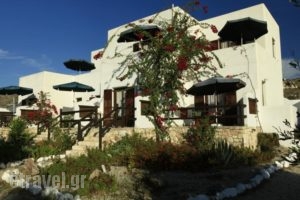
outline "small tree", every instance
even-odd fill
[[[217,68],[213,65],[212,60],[215,59],[220,67],[221,65],[217,57],[211,51],[213,47],[201,30],[209,28],[215,33],[219,32],[214,25],[204,23],[200,23],[186,13],[179,9],[174,8],[172,17],[170,21],[161,21],[157,15],[143,23],[147,25],[155,24],[160,27],[160,31],[157,31],[154,35],[141,29],[139,25],[131,23],[127,25],[132,27],[140,40],[141,50],[128,55],[120,67],[117,79],[122,80],[135,77],[138,87],[148,91],[149,97],[149,113],[148,118],[154,125],[156,132],[156,141],[164,140],[168,135],[166,130],[171,125],[172,121],[170,117],[173,112],[178,109],[179,105],[180,96],[186,94],[185,82],[194,81],[200,81],[200,77],[206,77],[215,73]],[[199,1],[194,1],[194,6],[199,6]]]
[[[36,124],[40,123],[46,127],[50,127],[49,126],[51,123],[53,116],[58,114],[56,106],[52,104],[49,98],[48,99],[48,94],[43,92],[44,91],[41,91],[38,93],[39,97],[36,103],[35,104],[38,110],[30,112],[27,119],[28,119],[30,123]]]

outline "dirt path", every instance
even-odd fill
[[[275,200],[299,200],[300,198],[300,165],[296,165],[298,166],[293,166],[289,168],[276,173],[272,175],[271,179],[266,181],[263,183],[256,189],[249,191],[242,195],[238,196],[235,200],[268,200],[266,199]]]

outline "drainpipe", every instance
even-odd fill
[[[265,87],[267,79],[263,79],[262,82],[262,103],[264,107],[266,104],[266,94],[265,96],[266,92]]]

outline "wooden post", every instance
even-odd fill
[[[98,141],[99,139],[99,150],[102,151],[102,134],[103,136],[102,131],[103,131],[102,122],[101,115],[100,113],[99,127],[99,136]]]
[[[62,128],[62,109],[60,109],[59,122],[60,122],[59,125],[60,123],[60,128]]]
[[[78,121],[78,128],[77,139],[78,141],[82,141],[82,137],[81,126],[81,121]]]
[[[48,142],[50,139],[50,130],[51,126],[50,128],[51,125],[49,125],[48,129],[47,127],[48,133]]]

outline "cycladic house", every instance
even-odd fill
[[[224,67],[217,72],[224,77],[231,77],[238,78],[247,83],[245,87],[233,92],[218,95],[218,106],[223,107],[223,116],[238,116],[234,118],[220,118],[219,122],[223,125],[233,125],[253,127],[261,127],[264,132],[275,132],[274,127],[284,127],[282,121],[289,120],[292,124],[296,123],[296,109],[288,100],[283,98],[282,68],[280,38],[280,28],[264,4],[263,3],[202,21],[215,25],[220,32],[230,23],[237,23],[246,19],[256,22],[257,27],[247,27],[249,31],[260,34],[259,36],[242,35],[237,39],[222,37],[208,29],[203,31],[208,39],[216,47],[212,50],[219,58]],[[117,125],[144,128],[152,127],[143,110],[147,105],[147,96],[143,95],[136,84],[135,78],[123,81],[117,80],[115,76],[121,63],[127,55],[139,51],[140,41],[124,37],[124,33],[128,32],[131,27],[125,24],[108,31],[108,44],[105,48],[100,48],[91,52],[91,62],[95,64],[95,69],[89,72],[76,75],[68,75],[45,71],[19,78],[19,85],[33,88],[36,96],[39,91],[47,92],[51,101],[60,109],[78,110],[85,106],[98,106],[98,113],[104,114],[109,112],[117,106],[122,108],[118,114]],[[186,108],[195,107],[195,102],[208,106],[216,103],[214,98],[210,95],[197,96],[189,95],[181,100],[181,112],[177,113],[177,117],[183,119],[175,121],[180,125],[188,125],[192,122],[187,119],[194,113]],[[95,92],[77,92],[61,91],[53,89],[53,85],[65,83],[75,81],[94,87]],[[155,20],[169,20],[172,15],[172,10],[181,8],[175,7],[159,13]],[[23,105],[17,109],[20,116],[22,111],[33,108],[25,104],[26,96],[21,98],[19,104],[23,101]],[[130,23],[143,25],[155,15],[151,15]],[[268,30],[260,33],[262,24]],[[232,35],[236,35],[236,29],[231,30]],[[195,83],[187,83],[187,88],[191,86]],[[153,25],[152,30],[158,27]]]

